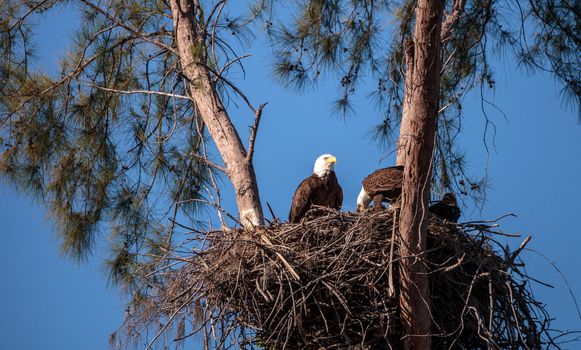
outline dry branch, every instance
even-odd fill
[[[266,103],[262,103],[255,112],[255,120],[253,125],[251,128],[247,157],[247,162],[252,163],[254,152],[254,148],[258,129],[262,114],[263,108],[268,104]]]

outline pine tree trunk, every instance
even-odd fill
[[[205,52],[204,40],[205,34],[198,31],[195,11],[200,9],[196,5],[197,1],[181,0],[170,0],[178,51],[184,76],[189,80],[190,93],[202,118],[222,157],[229,178],[234,188],[239,212],[240,222],[246,227],[258,226],[263,224],[263,215],[256,178],[251,160],[247,156],[246,150],[219,97],[216,92],[208,69],[201,63],[200,52]]]
[[[412,92],[413,91],[412,84],[413,75],[414,55],[414,42],[410,39],[406,39],[404,43],[405,59],[405,69],[404,92],[404,97],[402,109],[402,116],[400,124],[400,135],[397,144],[396,161],[396,165],[400,166],[405,166],[407,146],[406,145],[408,139],[411,132],[411,114]]]
[[[431,324],[429,283],[426,266],[417,257],[425,258],[427,234],[427,214],[431,175],[431,165],[435,139],[438,105],[440,58],[440,40],[441,22],[445,0],[419,0],[416,9],[416,22],[414,34],[414,58],[409,133],[406,137],[406,153],[401,210],[400,233],[401,237],[400,248],[400,274],[401,278],[400,291],[400,301],[402,330],[407,336],[404,340],[404,348],[409,350],[430,349]]]

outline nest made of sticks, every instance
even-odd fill
[[[240,230],[209,232],[200,235],[194,254],[185,259],[181,267],[167,272],[164,285],[149,299],[155,310],[163,309],[167,317],[181,313],[193,319],[191,334],[201,331],[214,339],[216,347],[257,347],[271,349],[400,349],[403,335],[399,325],[399,256],[396,238],[392,255],[390,251],[394,229],[394,209],[379,212],[347,213],[328,210],[323,216],[308,219],[299,224],[275,223],[251,233]],[[522,264],[516,259],[523,246],[514,253],[495,240],[503,233],[494,231],[494,226],[484,222],[465,224],[448,223],[430,215],[426,254],[417,258],[425,264],[429,273],[433,330],[432,344],[434,349],[536,349],[553,345],[548,332],[549,317],[530,292]],[[390,288],[390,275],[395,293]]]

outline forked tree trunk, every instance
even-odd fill
[[[177,46],[183,72],[189,83],[190,94],[194,100],[204,122],[223,159],[227,174],[234,188],[239,212],[240,222],[246,227],[258,226],[263,224],[263,215],[256,178],[251,158],[247,156],[247,152],[219,97],[216,92],[209,71],[200,61],[200,53],[204,48],[205,33],[198,32],[196,13],[196,1],[186,0],[170,0]]]
[[[429,283],[426,267],[418,257],[425,258],[427,234],[427,216],[431,174],[431,165],[435,139],[439,89],[440,49],[441,22],[445,0],[418,0],[416,7],[416,21],[414,33],[414,56],[409,134],[405,143],[405,163],[400,225],[401,240],[400,245],[400,274],[401,278],[400,289],[400,303],[402,331],[407,336],[404,340],[404,348],[408,350],[430,349],[431,324]]]

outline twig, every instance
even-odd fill
[[[394,260],[393,262],[394,251],[395,239],[397,231],[396,229],[397,225],[397,210],[393,210],[393,214],[392,229],[392,233],[390,245],[388,275],[388,297],[391,298],[395,297],[395,290],[393,278],[393,270]]]
[[[283,264],[287,269],[291,275],[296,281],[300,281],[300,277],[292,267],[280,253],[276,251],[274,251],[276,256],[280,259]],[[273,247],[273,245],[269,239],[263,234],[260,235],[261,239],[267,246],[272,247]]]
[[[175,310],[169,318],[166,324],[162,327],[151,341],[146,348],[146,350],[150,350],[153,345],[159,337],[167,328],[172,322],[176,315],[186,306],[190,303],[195,296],[195,294],[192,294],[180,307]]]
[[[245,58],[251,57],[252,55],[250,54],[246,54],[235,58],[234,59],[229,61],[222,67],[218,73],[219,76],[222,76],[225,70],[231,65],[240,61]]]
[[[271,215],[273,219],[273,221],[279,220],[278,219],[275,214],[269,202],[266,202],[267,206],[267,208],[268,208]]]
[[[529,242],[532,238],[532,236],[527,236],[524,241],[520,244],[519,248],[517,249],[513,252],[508,260],[509,264],[512,264],[516,258]]]
[[[223,167],[211,161],[205,157],[200,156],[192,152],[191,155],[199,161],[223,173],[223,174],[227,174],[227,170]]]
[[[90,86],[102,90],[110,92],[118,93],[123,94],[139,94],[154,95],[158,95],[175,98],[181,99],[185,99],[191,101],[193,100],[190,97],[182,95],[164,92],[159,91],[143,90],[120,90],[108,88],[92,84],[87,84]]]
[[[251,128],[248,151],[247,156],[247,161],[248,163],[252,163],[254,152],[256,137],[258,129],[262,114],[263,109],[268,103],[269,102],[265,103],[264,103],[259,106],[255,113],[255,117],[254,124]]]

